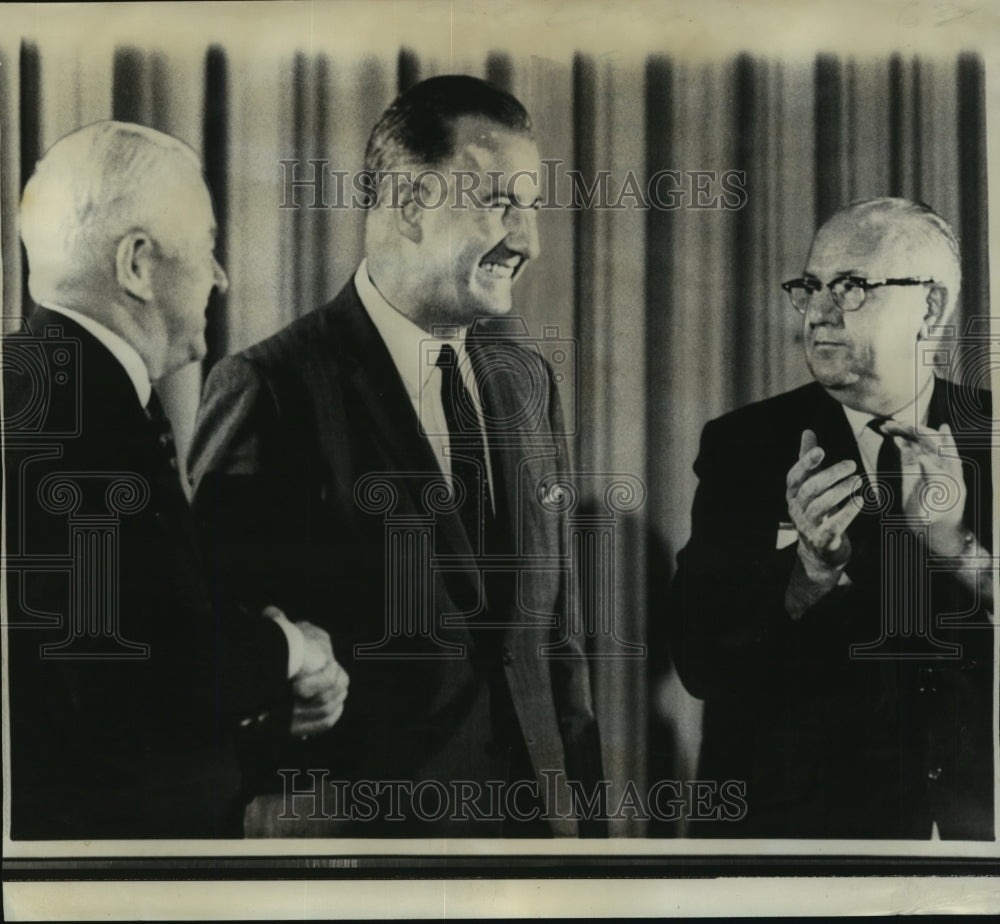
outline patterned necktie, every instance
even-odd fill
[[[882,436],[883,440],[876,462],[876,477],[880,486],[889,493],[889,502],[884,511],[883,516],[903,516],[901,456],[900,451],[892,435],[883,432],[883,426],[890,418],[875,418],[867,425],[874,431]]]
[[[170,422],[165,413],[159,398],[154,389],[151,394],[146,410],[150,420],[164,462],[174,473],[178,470],[176,454],[176,450],[172,428]]]
[[[441,395],[442,405],[449,432],[449,445],[452,481],[464,490],[464,499],[457,510],[475,553],[481,554],[483,549],[482,539],[487,518],[491,513],[491,508],[486,460],[486,451],[478,413],[472,398],[463,381],[456,352],[448,343],[440,349],[437,365],[441,372]]]

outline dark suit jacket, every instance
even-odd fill
[[[851,587],[838,587],[796,622],[785,613],[783,601],[797,546],[776,549],[779,523],[788,520],[784,476],[797,459],[801,431],[812,428],[825,452],[824,466],[849,458],[865,471],[842,407],[815,383],[739,410],[706,424],[695,469],[700,481],[693,506],[691,539],[679,555],[670,617],[677,668],[688,691],[705,700],[700,777],[745,781],[748,813],[742,821],[697,826],[690,834],[804,837],[928,837],[935,820],[942,837],[991,838],[993,830],[993,742],[992,636],[987,617],[950,574],[930,576],[930,614],[967,613],[947,627],[932,619],[931,636],[943,644],[961,644],[961,657],[950,659],[918,637],[893,643],[894,658],[851,658],[849,648],[881,638],[881,524],[877,514],[861,513],[847,532],[852,544]],[[929,425],[951,424],[961,456],[967,490],[966,523],[988,548],[992,502],[989,449],[990,396],[936,380],[929,411]],[[908,591],[916,596],[918,579],[911,579]]]
[[[584,781],[588,789],[600,775],[601,761],[586,664],[575,639],[567,637],[553,659],[543,653],[567,634],[566,580],[557,557],[565,554],[562,517],[539,504],[539,488],[566,469],[560,406],[549,368],[538,352],[509,341],[492,343],[508,357],[479,387],[494,417],[521,422],[491,440],[494,486],[507,499],[509,536],[518,537],[521,563],[481,580],[473,549],[456,514],[432,510],[443,476],[390,355],[350,283],[332,302],[250,349],[219,362],[207,381],[189,465],[197,486],[195,506],[215,531],[221,574],[244,592],[250,588],[325,627],[352,681],[343,716],[331,732],[298,748],[278,751],[261,788],[275,788],[278,767],[329,768],[332,780],[485,781],[535,778],[544,771]],[[431,516],[434,539],[412,548],[425,564],[415,582],[387,565],[393,530]],[[500,834],[498,823],[416,826],[375,819],[358,825],[357,835],[431,833]],[[405,632],[390,629],[396,598],[408,599],[413,623]],[[574,834],[574,819],[552,817],[552,832]],[[548,811],[570,815],[569,796],[560,784],[560,802]],[[428,608],[426,622],[413,615],[419,597]],[[425,556],[437,556],[432,577]],[[391,510],[378,505],[392,495]]]
[[[216,613],[195,544],[196,533],[175,471],[122,366],[95,338],[64,316],[40,308],[30,317],[30,329],[4,339],[4,382],[10,704],[12,760],[12,837],[25,839],[130,837],[239,836],[238,769],[230,734],[240,721],[251,726],[267,711],[287,716],[287,644],[276,624],[238,612]]]

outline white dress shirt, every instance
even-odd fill
[[[418,418],[421,432],[428,440],[443,473],[451,479],[451,468],[448,428],[441,399],[442,373],[437,364],[439,354],[444,344],[450,344],[455,351],[460,374],[475,406],[484,443],[488,447],[481,399],[465,345],[466,329],[461,327],[443,328],[433,334],[428,333],[390,305],[377,289],[368,274],[366,260],[362,261],[355,275],[355,285],[361,302],[385,344],[403,383]],[[487,476],[492,497],[493,490],[490,458],[488,450],[486,456]]]
[[[855,410],[844,405],[843,409],[855,438],[865,471],[872,481],[877,481],[876,476],[878,455],[883,443],[883,437],[868,425],[872,420],[890,417],[900,423],[916,427],[926,426],[930,401],[932,396],[934,377],[931,376],[914,399],[906,405],[889,415],[876,415]],[[914,487],[910,479],[903,479],[902,485],[904,506]],[[893,437],[898,446],[901,438]]]

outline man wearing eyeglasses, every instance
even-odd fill
[[[994,720],[991,545],[990,394],[936,377],[933,366],[956,345],[934,332],[949,319],[960,287],[959,247],[948,224],[927,206],[888,198],[858,203],[832,217],[816,234],[802,277],[782,284],[802,319],[805,356],[815,382],[711,421],[702,434],[690,543],[679,553],[671,620],[677,668],[688,691],[706,701],[699,779],[740,780],[748,809],[742,818],[692,826],[693,836],[993,839]]]

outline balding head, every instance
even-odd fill
[[[793,281],[804,323],[803,338],[807,363],[815,378],[839,401],[859,410],[888,415],[912,402],[927,382],[932,370],[922,362],[919,342],[928,338],[932,328],[943,323],[953,310],[961,281],[959,247],[948,224],[927,206],[901,199],[885,198],[856,203],[828,220],[815,235],[802,280]]]

